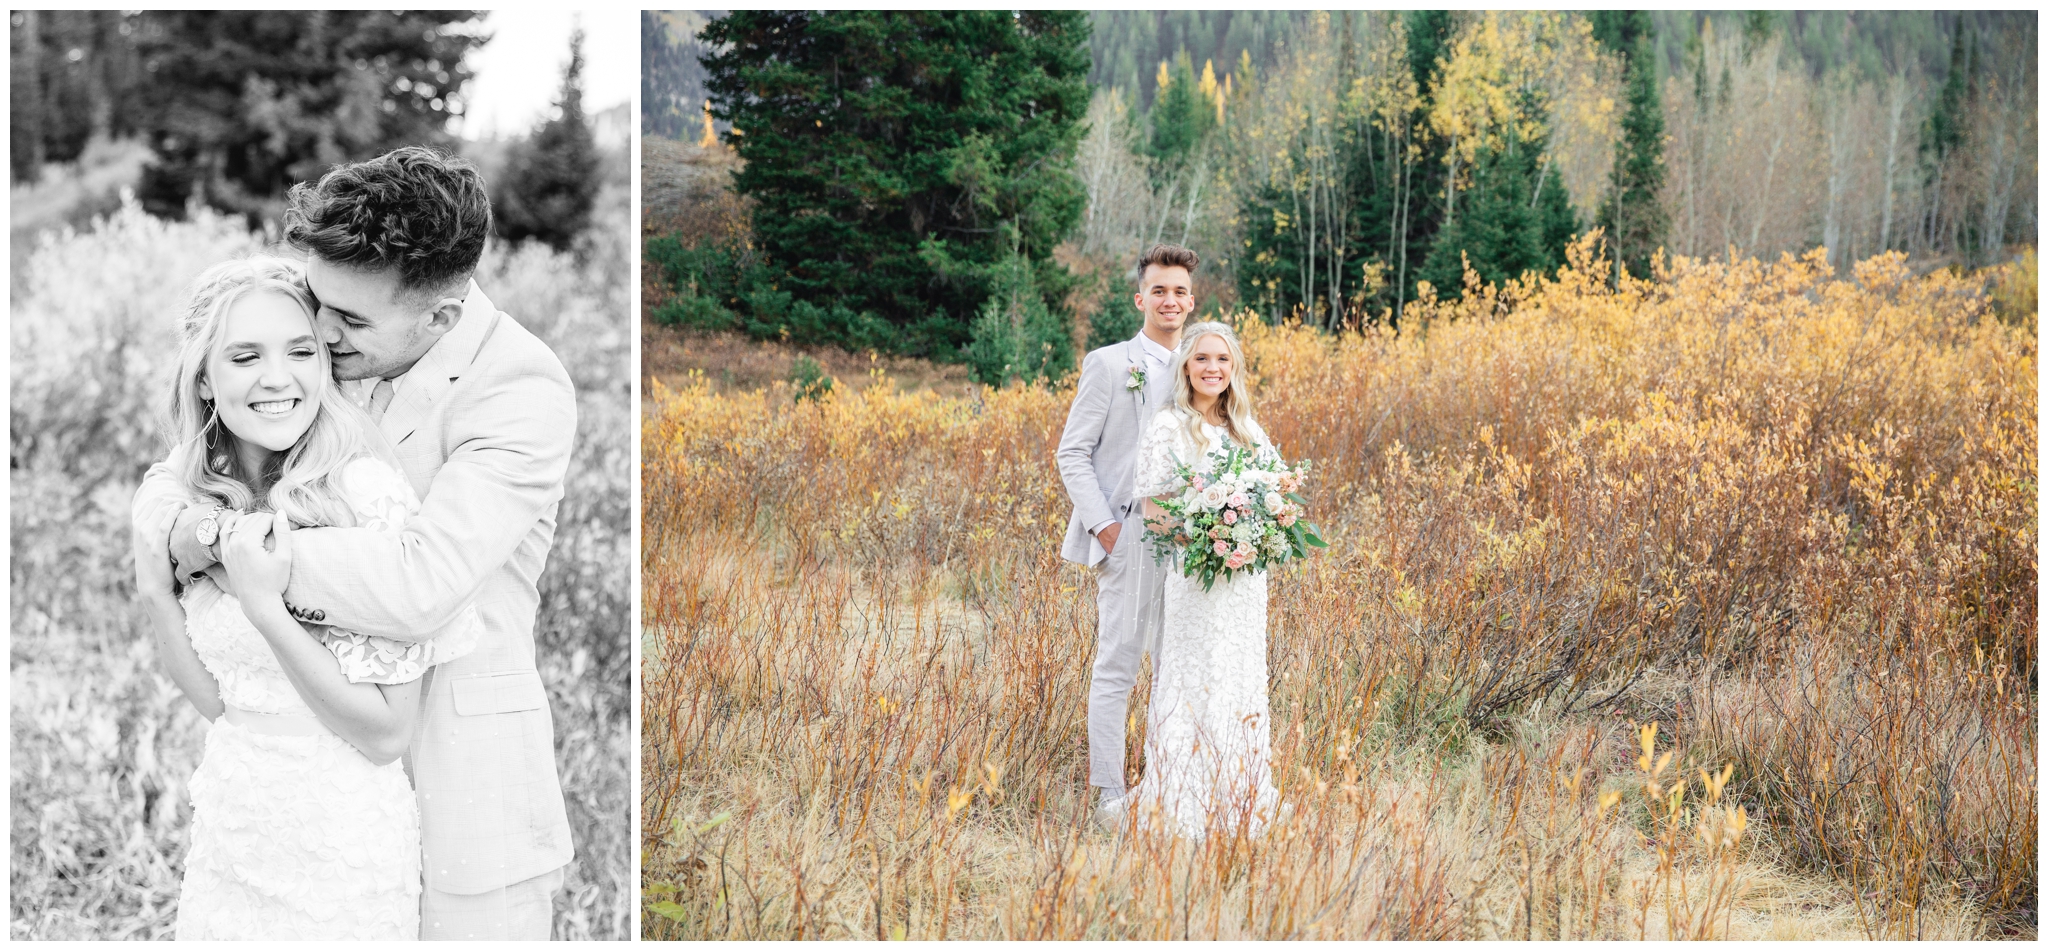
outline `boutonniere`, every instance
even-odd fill
[[[1129,368],[1126,384],[1127,391],[1138,392],[1143,390],[1146,384],[1146,373],[1141,367],[1134,365]]]

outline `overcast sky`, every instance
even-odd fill
[[[492,11],[480,25],[493,38],[469,58],[474,77],[468,84],[467,114],[459,131],[466,140],[523,134],[542,119],[555,98],[568,57],[568,39],[578,18],[585,31],[584,109],[590,114],[631,100],[637,81],[639,11],[616,9],[565,10],[531,9]]]

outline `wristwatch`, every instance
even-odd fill
[[[202,517],[196,528],[196,538],[207,550],[209,555],[218,561],[219,553],[214,549],[220,534],[220,515],[228,510],[224,504],[216,503],[210,512]]]

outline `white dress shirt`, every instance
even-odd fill
[[[1162,345],[1141,330],[1136,339],[1140,342],[1144,354],[1148,381],[1159,381],[1170,367],[1174,351]],[[1099,535],[1100,531],[1120,520],[1113,518],[1104,521],[1090,529],[1090,533]]]

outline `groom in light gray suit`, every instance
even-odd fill
[[[1174,245],[1156,245],[1139,260],[1135,305],[1143,315],[1143,328],[1135,338],[1088,352],[1056,455],[1062,479],[1074,507],[1061,557],[1092,568],[1097,578],[1098,636],[1087,712],[1091,786],[1101,787],[1097,816],[1108,825],[1117,822],[1125,806],[1125,746],[1128,703],[1144,656],[1160,620],[1161,574],[1147,569],[1139,500],[1131,498],[1132,478],[1144,428],[1155,413],[1170,403],[1174,388],[1168,376],[1173,350],[1194,304],[1191,275],[1200,260],[1192,250]]]

